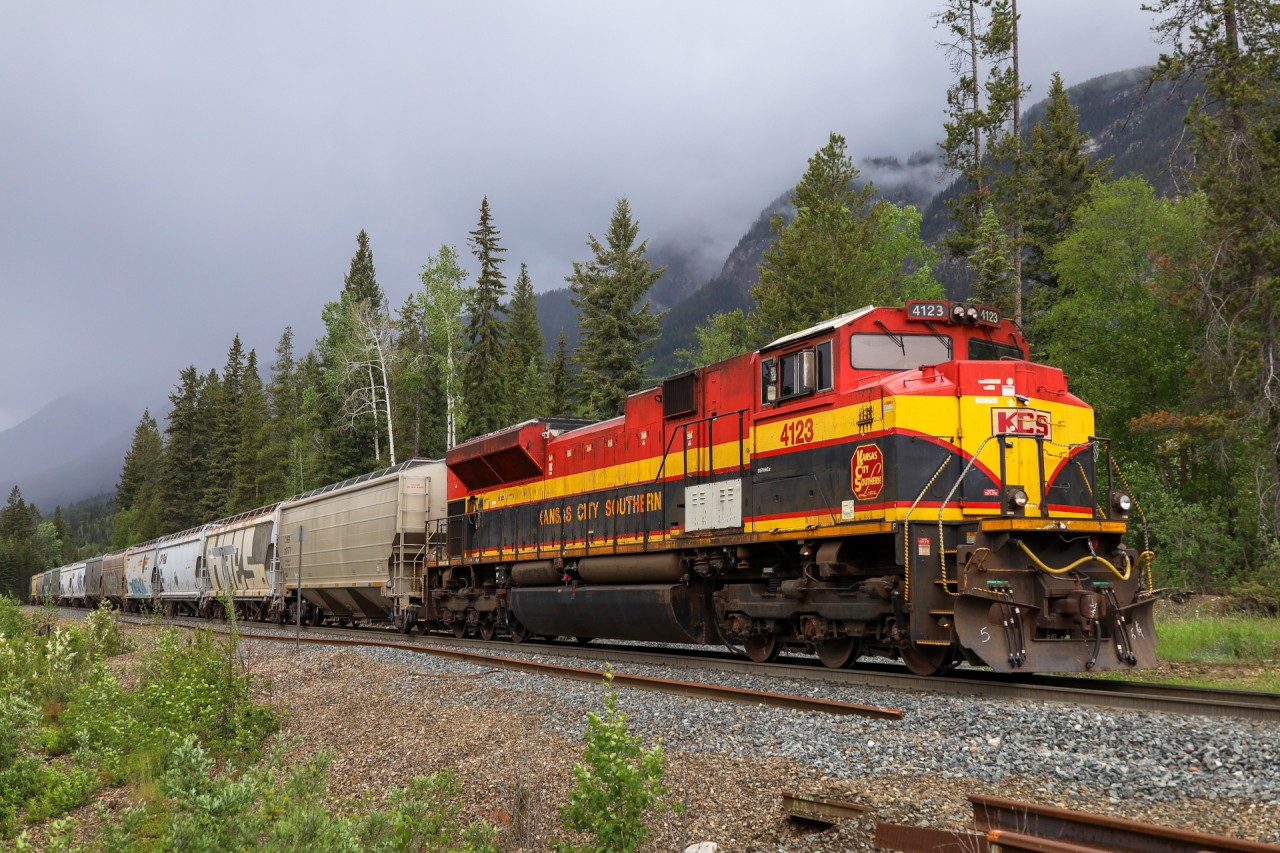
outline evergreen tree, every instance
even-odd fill
[[[427,410],[434,378],[427,365],[429,357],[425,313],[417,294],[411,293],[399,309],[395,320],[397,349],[396,367],[392,379],[393,393],[396,401],[395,410],[400,416],[395,428],[409,457],[417,457],[423,454],[430,415]]]
[[[233,508],[237,477],[238,458],[243,441],[241,425],[244,390],[245,354],[238,333],[230,346],[220,382],[206,384],[202,407],[207,419],[201,419],[208,427],[208,474],[201,500],[200,513],[202,520],[210,520],[230,514]]]
[[[386,296],[377,281],[370,241],[366,231],[362,228],[357,237],[357,250],[350,262],[350,268],[344,279],[343,295],[349,300],[365,302],[371,307],[377,308],[386,304]]]
[[[974,296],[978,302],[996,307],[1004,315],[1011,315],[1014,307],[1012,279],[1014,268],[1011,258],[1012,248],[994,210],[988,209],[981,220],[976,243],[969,256],[976,272]]]
[[[236,514],[268,503],[285,496],[273,490],[275,482],[271,466],[273,459],[270,445],[269,414],[265,390],[258,370],[256,352],[249,350],[243,375],[239,419],[240,444],[236,453],[234,494],[228,514]]]
[[[30,576],[43,568],[36,545],[39,526],[39,512],[23,499],[19,487],[14,485],[4,506],[0,511],[0,594],[8,594],[23,600],[27,596]]]
[[[1088,196],[1095,183],[1106,178],[1109,173],[1109,160],[1092,162],[1084,149],[1088,136],[1079,130],[1078,111],[1071,103],[1060,74],[1055,72],[1051,79],[1045,119],[1032,128],[1026,160],[1029,193],[1026,206],[1024,279],[1035,283],[1041,292],[1036,299],[1036,311],[1044,311],[1050,307],[1057,280],[1045,256],[1071,227],[1073,215]]]
[[[565,332],[561,329],[557,341],[556,350],[548,369],[547,392],[547,415],[553,417],[567,417],[573,413],[573,392],[569,370],[569,362]]]
[[[984,148],[984,140],[988,133],[988,120],[982,99],[983,92],[980,65],[983,54],[981,34],[985,26],[985,18],[980,16],[980,0],[947,0],[944,9],[936,17],[937,24],[946,28],[949,41],[943,42],[956,80],[947,91],[947,120],[944,124],[945,138],[941,144],[944,167],[965,179],[965,191],[945,201],[956,225],[945,242],[954,256],[966,257],[976,244],[979,226],[990,190],[989,185],[991,165]]]
[[[77,551],[71,526],[63,513],[61,505],[57,505],[50,521],[56,537],[60,544],[60,548],[53,565],[60,565],[72,562],[77,558]]]
[[[312,349],[297,363],[297,385],[301,389],[299,414],[291,444],[285,494],[298,494],[335,480],[327,472],[325,457],[325,439],[329,422],[324,416],[328,413],[322,403],[324,386],[323,369],[319,356]]]
[[[286,485],[289,479],[291,455],[301,413],[302,393],[294,351],[293,327],[286,327],[277,344],[269,382],[264,390],[268,413],[262,460],[262,490],[271,499],[287,496],[292,490]]]
[[[504,275],[501,270],[502,254],[507,250],[499,245],[500,232],[494,227],[486,195],[482,200],[478,227],[470,233],[469,243],[480,267],[472,300],[467,335],[467,360],[462,376],[462,398],[464,402],[464,437],[470,437],[491,432],[507,425],[509,421],[509,379],[506,358],[507,333],[502,317],[501,301],[505,292]]]
[[[520,422],[542,415],[546,405],[546,368],[543,357],[544,342],[538,317],[536,298],[526,264],[522,263],[507,310],[507,329],[509,337],[507,362],[511,370],[511,421]]]
[[[665,270],[665,266],[654,268],[646,258],[647,240],[636,243],[640,226],[632,219],[628,199],[621,198],[616,202],[604,242],[589,234],[587,243],[594,257],[589,261],[573,263],[573,274],[567,277],[579,315],[580,336],[576,359],[581,368],[580,381],[582,413],[591,418],[611,417],[619,412],[627,396],[645,385],[647,361],[642,358],[659,332],[659,316],[651,312],[646,296]]]
[[[845,138],[832,132],[828,144],[814,154],[791,199],[797,213],[791,223],[779,214],[771,222],[776,241],[765,253],[752,294],[758,305],[759,321],[767,333],[783,336],[863,305],[898,302],[906,296],[937,288],[928,269],[933,259],[919,236],[919,216],[911,209],[898,208],[877,197],[878,191],[869,183],[857,191],[852,186],[860,173],[846,152]]]
[[[193,526],[201,521],[200,506],[208,479],[209,448],[208,431],[201,419],[208,412],[202,406],[209,385],[216,382],[216,374],[202,376],[193,365],[181,371],[179,385],[169,396],[171,407],[165,432],[166,440],[159,468],[157,501],[160,534],[176,532]]]
[[[1028,189],[1024,161],[1025,145],[1021,127],[1023,95],[1029,90],[1020,80],[1017,0],[988,0],[991,12],[991,25],[984,41],[993,65],[988,83],[989,109],[992,119],[992,135],[989,145],[996,161],[1002,167],[997,170],[993,196],[1000,222],[1006,225],[1008,237],[1012,307],[1008,312],[1019,325],[1023,320],[1023,281],[1022,266],[1025,208]]]
[[[112,548],[119,548],[156,537],[160,532],[159,478],[164,449],[163,441],[155,418],[146,410],[136,427],[130,449],[125,458],[116,492],[117,511],[113,523]]]
[[[12,542],[29,542],[36,533],[38,521],[38,514],[33,516],[32,507],[24,500],[19,487],[15,485],[11,490],[4,508],[0,510],[0,539]]]

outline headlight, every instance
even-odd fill
[[[1003,513],[1007,515],[1021,515],[1028,504],[1029,500],[1026,492],[1022,487],[1014,485],[1009,485],[1004,488],[1003,495],[1004,506]]]
[[[1111,504],[1113,512],[1117,515],[1123,517],[1128,515],[1132,507],[1132,498],[1126,492],[1116,490],[1112,492],[1111,499]]]

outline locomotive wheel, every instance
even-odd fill
[[[743,648],[749,659],[758,663],[766,663],[775,661],[781,650],[781,645],[775,636],[771,634],[764,636],[750,636],[744,639],[742,643]]]
[[[453,632],[456,638],[461,639],[466,636],[467,629],[467,625],[465,621],[461,621],[453,624]]]
[[[487,641],[492,641],[496,634],[496,622],[493,620],[483,620],[479,626],[479,635],[482,640]]]
[[[313,606],[310,615],[309,624],[314,627],[319,627],[323,625],[325,616],[323,611],[319,607]]]
[[[413,624],[412,620],[409,619],[407,614],[401,614],[399,618],[398,629],[399,633],[403,634],[407,634],[412,630]]]
[[[948,669],[953,659],[951,646],[937,646],[908,643],[901,648],[900,653],[903,661],[912,673],[922,676],[932,676],[937,675]]]
[[[592,642],[594,638],[590,637],[582,636],[577,636],[573,639],[575,643],[580,646],[587,646]]]
[[[524,642],[529,636],[527,629],[513,617],[509,617],[508,622],[508,627],[512,643],[518,644]]]
[[[816,643],[816,650],[817,656],[824,666],[835,669],[843,668],[853,663],[858,657],[859,643],[857,637],[848,637]]]

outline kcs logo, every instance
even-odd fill
[[[992,410],[992,433],[1034,436],[1047,438],[1051,438],[1051,422],[1049,413],[1037,410],[996,408]]]
[[[851,461],[851,489],[856,499],[863,501],[870,501],[878,498],[884,485],[884,455],[875,443],[857,447]]]

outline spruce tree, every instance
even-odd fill
[[[216,374],[202,376],[193,365],[181,371],[178,387],[169,396],[171,407],[165,432],[166,441],[159,468],[158,493],[158,534],[172,533],[188,528],[201,521],[200,507],[208,479],[209,448],[208,430],[201,419],[211,414],[202,407],[202,400],[207,399],[209,385],[216,382]]]
[[[24,499],[19,488],[16,484],[11,490],[4,508],[0,510],[0,539],[15,543],[22,542],[29,542],[36,533],[37,525],[37,517],[33,516],[30,505]]]
[[[423,451],[428,415],[426,410],[431,379],[430,372],[427,366],[428,348],[424,311],[416,294],[410,294],[398,311],[395,319],[397,355],[392,380],[395,409],[400,417],[395,428],[408,457],[419,457]]]
[[[977,242],[969,255],[975,271],[974,298],[981,303],[995,307],[1004,315],[1011,315],[1014,308],[1013,279],[1014,266],[1010,258],[1012,249],[995,212],[989,209],[982,218],[977,236]]]
[[[553,417],[567,417],[573,413],[573,390],[569,373],[569,362],[565,332],[562,329],[558,336],[555,353],[548,369],[546,415]]]
[[[857,191],[853,184],[860,174],[846,150],[845,138],[832,132],[827,145],[810,157],[808,167],[791,198],[797,214],[790,223],[780,214],[771,221],[776,241],[766,250],[752,294],[757,303],[759,322],[770,335],[785,335],[865,305],[894,303],[931,285],[931,256],[919,235],[919,218],[911,208],[899,208],[878,197],[878,191],[870,182]]]
[[[469,245],[480,266],[472,301],[467,334],[467,360],[462,376],[462,396],[465,403],[463,436],[470,437],[494,431],[509,423],[509,373],[506,358],[507,333],[503,319],[501,302],[505,292],[504,275],[501,270],[505,248],[499,245],[500,233],[493,224],[488,201],[486,195],[482,200],[478,227],[470,232]]]
[[[246,361],[241,384],[242,389],[238,420],[239,440],[235,461],[234,492],[228,514],[234,514],[246,511],[283,497],[281,493],[270,491],[275,485],[271,468],[272,454],[270,446],[269,415],[265,390],[258,370],[256,352],[250,349]]]
[[[536,298],[526,264],[522,263],[507,310],[507,328],[509,336],[507,363],[511,370],[511,421],[522,422],[542,414],[546,403],[546,367],[543,356],[544,342],[538,317]]]
[[[55,532],[57,540],[60,544],[60,549],[56,556],[56,564],[60,565],[72,562],[77,558],[77,551],[71,526],[64,515],[61,505],[56,505],[50,522]]]
[[[262,460],[264,478],[262,485],[264,492],[273,498],[285,497],[289,492],[288,483],[292,450],[301,414],[302,396],[294,350],[294,339],[292,327],[286,327],[275,348],[275,359],[271,366],[270,380],[264,390],[268,413]]]
[[[948,118],[944,123],[945,138],[941,144],[944,167],[964,179],[964,190],[945,200],[955,226],[946,239],[947,248],[957,257],[966,257],[976,244],[979,225],[989,192],[991,165],[984,146],[988,123],[987,112],[983,109],[981,67],[982,52],[981,33],[986,20],[980,17],[980,0],[946,0],[943,10],[936,17],[938,25],[945,28],[948,40],[942,43],[957,79],[946,92]]]
[[[118,548],[153,538],[160,534],[159,489],[160,467],[164,452],[163,440],[154,417],[146,409],[135,429],[130,449],[125,458],[116,492],[117,513],[113,521],[112,547]]]
[[[1028,187],[1025,223],[1025,245],[1024,279],[1035,283],[1042,291],[1036,298],[1037,312],[1048,310],[1052,303],[1052,292],[1056,287],[1056,276],[1045,256],[1071,227],[1073,214],[1085,201],[1095,183],[1106,178],[1109,172],[1109,160],[1093,162],[1084,148],[1089,138],[1079,130],[1078,112],[1071,102],[1060,75],[1055,71],[1051,80],[1045,118],[1032,129],[1026,160]]]
[[[373,307],[381,307],[386,301],[386,296],[377,281],[369,235],[362,228],[357,237],[357,250],[350,262],[350,268],[344,279],[343,295],[351,300],[364,302]]]
[[[654,268],[645,256],[647,240],[636,243],[640,225],[632,219],[628,199],[622,197],[616,202],[604,242],[589,234],[587,243],[593,255],[591,261],[573,262],[573,274],[567,277],[579,315],[580,340],[575,359],[580,366],[581,411],[586,417],[601,418],[618,414],[627,396],[645,385],[647,361],[643,357],[658,333],[660,317],[652,312],[646,295],[666,270],[665,266]]]
[[[244,390],[245,354],[238,333],[230,345],[220,383],[206,385],[202,405],[208,419],[203,422],[208,426],[208,473],[200,508],[201,517],[207,521],[230,514],[233,510],[237,476],[238,458],[243,440],[241,425]]]

